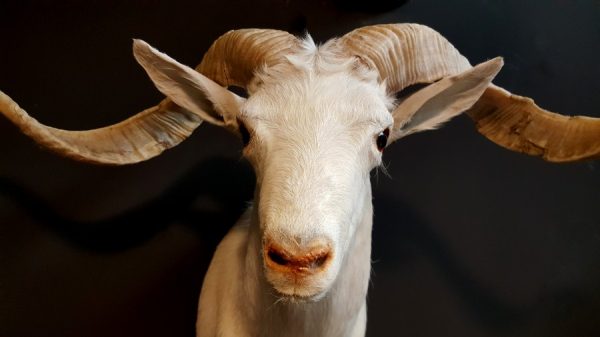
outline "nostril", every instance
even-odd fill
[[[270,260],[279,265],[284,266],[288,264],[289,262],[284,255],[277,251],[271,248],[272,249],[269,249],[267,254]]]
[[[312,267],[314,268],[318,268],[322,266],[329,258],[329,254],[330,253],[326,252],[315,257],[313,261],[312,262]]]
[[[295,251],[293,253],[281,248],[277,245],[273,244],[269,244],[265,245],[264,258],[267,267],[273,269],[278,272],[283,272],[287,273],[291,272],[296,273],[300,273],[315,272],[326,269],[326,266],[333,256],[330,248],[326,246],[313,247],[311,249]]]

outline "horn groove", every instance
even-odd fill
[[[271,66],[283,61],[285,56],[298,47],[300,42],[295,36],[283,31],[267,29],[240,29],[227,32],[216,40],[204,56],[202,61],[196,70],[223,86],[235,85],[245,88],[254,76],[255,70],[263,66]]]
[[[476,104],[468,111],[468,115],[473,119],[479,132],[495,143],[510,150],[534,156],[538,156],[549,162],[569,162],[585,160],[600,159],[600,118],[594,118],[582,116],[565,116],[545,110],[536,105],[532,99],[513,94],[492,84]]]
[[[467,59],[463,56],[441,35],[429,27],[417,24],[384,24],[359,28],[343,36],[339,41],[352,55],[356,55],[378,71],[382,80],[386,81],[389,93],[395,93],[413,84],[420,83],[430,83],[444,77],[454,75],[470,68],[471,66]]]
[[[158,105],[147,109],[117,124],[97,129],[82,131],[69,131],[46,126],[30,116],[8,96],[0,91],[0,112],[18,126],[22,132],[29,136],[41,145],[59,154],[76,160],[90,163],[112,165],[125,165],[147,160],[160,154],[165,150],[175,146],[191,135],[194,129],[202,123],[202,119],[195,114],[175,104],[169,99],[165,99]],[[222,86],[235,85],[245,87],[253,77],[255,69],[264,65],[272,65],[284,58],[285,54],[299,43],[298,39],[286,32],[260,29],[242,29],[228,32],[215,41],[196,69]]]
[[[0,111],[24,133],[41,145],[59,154],[75,160],[89,163],[109,165],[120,165],[136,163],[157,156],[165,150],[175,146],[188,137],[202,121],[198,116],[176,105],[166,98],[158,105],[147,109],[117,124],[97,129],[81,131],[73,131],[54,128],[42,124],[32,117],[8,96],[0,91]]]
[[[511,150],[542,158],[552,162],[568,162],[595,159],[600,158],[600,118],[578,116],[570,117],[551,112],[538,107],[531,99],[513,94],[495,85],[490,85],[478,101],[467,113],[474,121],[479,132],[492,141],[501,146]],[[463,56],[440,34],[431,28],[416,24],[386,24],[359,28],[343,36],[339,41],[350,54],[357,57],[379,72],[381,80],[385,80],[391,93],[397,92],[413,84],[433,82],[445,77],[457,74],[471,67],[467,59]]]

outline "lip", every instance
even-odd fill
[[[296,295],[279,295],[277,299],[276,303],[300,304],[316,302],[320,299],[320,297],[310,296],[312,297],[307,297]]]
[[[326,292],[319,292],[315,294],[311,295],[302,295],[294,293],[293,294],[282,292],[275,288],[274,287],[275,295],[277,298],[277,302],[292,303],[300,303],[315,302],[321,299],[325,296]]]

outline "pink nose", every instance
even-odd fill
[[[276,271],[286,273],[300,273],[304,274],[317,272],[326,268],[332,256],[329,246],[321,245],[304,250],[292,253],[282,248],[275,244],[271,243],[266,245],[264,254],[266,265],[269,268]]]

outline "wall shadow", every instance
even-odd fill
[[[385,257],[385,262],[375,263],[374,268],[399,268],[417,255],[426,256],[438,270],[451,290],[461,301],[465,311],[471,319],[486,330],[502,333],[509,333],[528,329],[532,326],[546,326],[544,335],[548,335],[555,325],[562,331],[568,330],[589,332],[599,325],[597,320],[591,319],[591,313],[585,308],[599,308],[597,289],[593,296],[587,295],[585,289],[575,289],[567,288],[544,293],[532,303],[517,305],[495,293],[494,289],[472,276],[467,265],[451,252],[446,242],[402,200],[382,195],[375,195],[375,229],[373,233],[373,257]],[[563,324],[557,322],[578,322],[567,329]],[[572,312],[585,313],[573,318]],[[393,289],[387,289],[382,292],[393,292]],[[421,317],[429,321],[430,317]]]
[[[56,233],[67,242],[82,249],[97,252],[117,252],[141,245],[168,227],[172,223],[182,223],[191,227],[207,240],[218,242],[239,217],[247,206],[247,202],[252,199],[255,178],[252,170],[247,162],[222,158],[214,158],[199,163],[158,196],[151,200],[121,213],[99,221],[77,221],[61,215],[43,200],[30,191],[9,179],[0,177],[0,194],[5,196],[24,209],[31,218]]]

